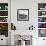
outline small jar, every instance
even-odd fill
[[[45,12],[42,12],[42,15],[45,15]]]

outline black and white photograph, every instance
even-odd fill
[[[17,21],[29,21],[29,9],[17,9]]]

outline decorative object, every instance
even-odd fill
[[[21,46],[25,46],[25,41],[23,40],[21,40]]]
[[[17,39],[15,41],[16,44],[15,44],[16,46],[29,46],[32,45],[32,36],[31,35],[19,35],[19,34],[17,34],[15,35],[15,39]],[[17,41],[16,41],[17,40]]]
[[[38,3],[38,10],[46,10],[46,3]]]
[[[46,22],[46,17],[38,17],[38,21],[41,22]]]
[[[0,11],[0,16],[8,16],[8,11]]]
[[[29,21],[29,9],[17,9],[17,21]]]
[[[46,29],[40,29],[39,32],[39,37],[46,37]]]
[[[5,6],[5,10],[8,10],[8,6]]]
[[[5,35],[5,37],[8,37],[8,23],[0,23],[0,35]]]
[[[8,22],[8,17],[0,17],[0,22]]]
[[[0,5],[0,9],[1,11],[1,7]]]
[[[45,12],[42,12],[42,15],[45,15]]]
[[[16,30],[16,26],[12,23],[11,24],[11,30]]]
[[[8,10],[8,3],[0,3],[0,10]]]
[[[29,30],[34,30],[35,27],[32,25],[30,27],[29,25]]]
[[[40,22],[38,25],[38,28],[46,28],[46,23],[41,24]]]

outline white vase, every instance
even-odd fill
[[[21,40],[21,46],[25,46],[25,41],[23,40]]]

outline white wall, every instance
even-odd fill
[[[39,22],[37,21],[38,19],[37,20],[38,10],[38,3],[41,3],[39,2],[44,3],[46,2],[46,0],[11,0],[11,22],[15,24],[18,31],[19,30],[27,30],[29,27],[30,26],[33,24],[35,27],[36,30],[38,26],[37,24]],[[17,9],[29,9],[29,21],[17,21]]]
[[[29,26],[33,25],[31,24],[35,25],[36,28],[36,24],[34,24],[32,23],[37,23],[37,15],[36,17],[37,13],[37,2],[36,1],[26,0],[14,0],[16,1],[12,1],[11,4],[12,5],[11,8],[12,9],[11,13],[12,17],[11,16],[12,22],[14,22],[15,23],[17,30],[26,30],[30,27]],[[29,9],[29,21],[17,21],[17,9]],[[13,3],[14,2],[16,3]],[[14,10],[14,8],[15,8],[15,9]],[[35,20],[35,18],[36,18],[36,19]]]
[[[32,23],[35,27],[35,30],[36,34],[33,33],[35,37],[36,35],[38,36],[38,29],[37,31],[38,23],[38,17],[37,19],[38,15],[38,3],[46,3],[46,0],[11,0],[11,22],[15,24],[17,29],[16,32],[18,30],[19,33],[19,30],[23,30],[24,31],[28,29],[30,25],[31,27]],[[29,9],[29,21],[20,21],[22,22],[18,21],[17,20],[17,9]],[[37,38],[33,38],[33,46],[41,46],[39,45],[38,44],[38,43],[42,43],[43,45],[43,41],[41,39],[43,38],[38,38],[36,37]],[[37,40],[36,41],[36,39],[37,39]]]

